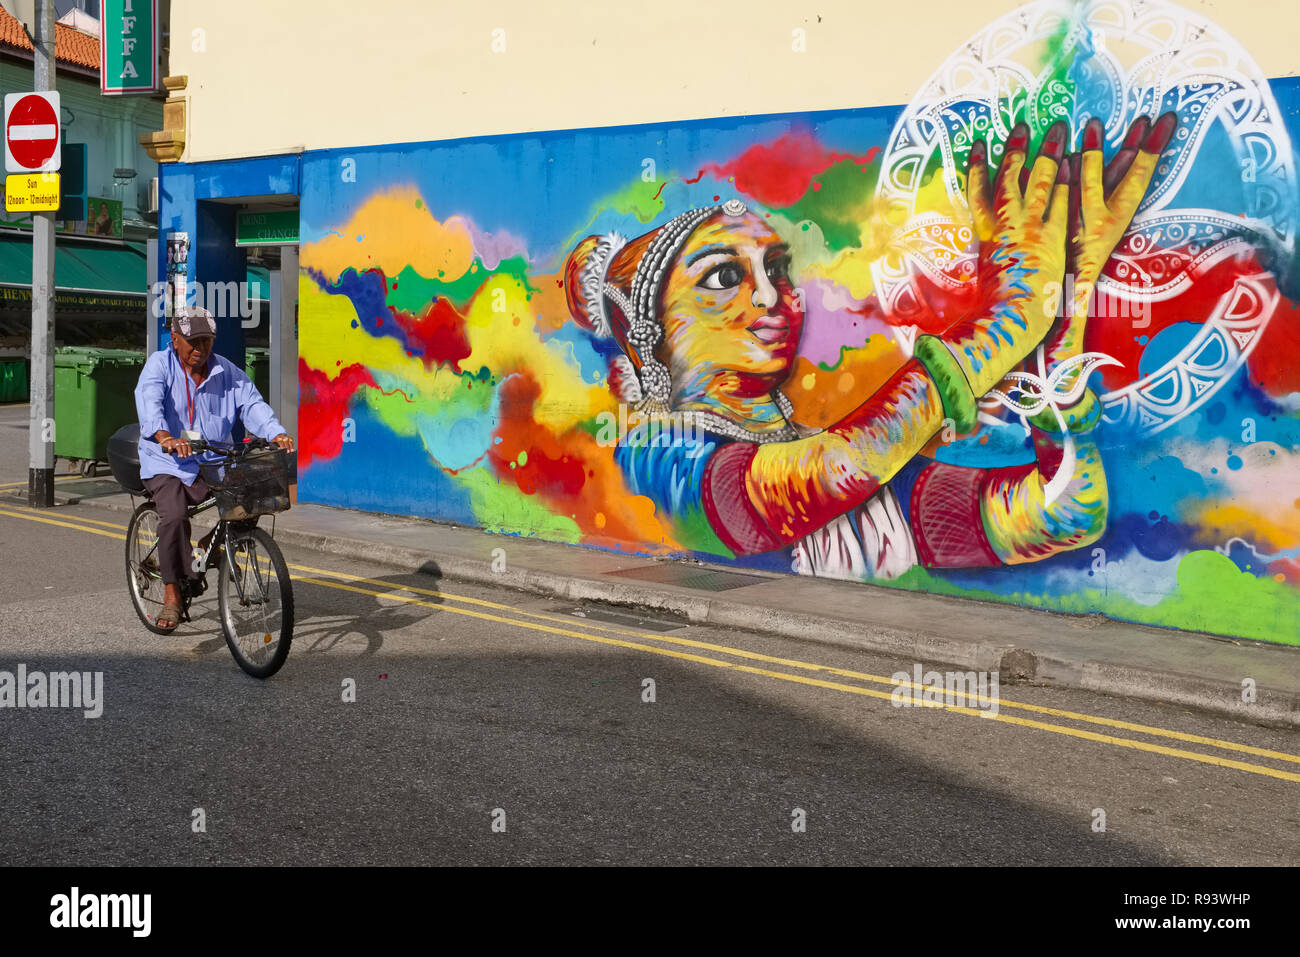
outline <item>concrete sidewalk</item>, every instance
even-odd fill
[[[301,504],[277,517],[276,538],[284,543],[435,576],[527,591],[578,601],[596,601],[666,612],[693,622],[872,650],[914,662],[957,665],[961,670],[999,670],[1004,680],[1078,688],[1225,713],[1249,722],[1300,727],[1300,649],[1125,623],[1096,616],[1077,616],[860,584],[644,558],[502,535],[428,521]],[[132,503],[111,478],[60,478],[56,484],[57,502],[71,513],[87,509],[129,512]],[[25,502],[25,488],[0,490],[0,501]],[[1243,703],[1243,681],[1255,680],[1256,701]],[[492,561],[495,549],[504,549],[504,568]]]

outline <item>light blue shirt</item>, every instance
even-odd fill
[[[241,420],[247,432],[269,440],[286,431],[247,375],[227,359],[214,353],[209,357],[207,378],[196,386],[169,345],[166,349],[156,352],[146,361],[134,393],[140,426],[139,454],[141,479],[161,475],[175,475],[188,487],[198,475],[200,462],[220,461],[220,456],[207,452],[181,459],[165,452],[152,436],[163,428],[174,437],[181,437],[184,430],[193,428],[206,441],[233,443],[232,429]],[[193,407],[193,425],[189,425],[189,408]]]

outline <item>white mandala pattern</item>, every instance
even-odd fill
[[[1112,298],[1149,303],[1180,295],[1208,268],[1240,252],[1263,248],[1291,257],[1300,207],[1291,144],[1265,77],[1245,50],[1217,25],[1164,0],[1103,0],[1079,6],[1066,0],[1037,0],[997,20],[952,55],[926,83],[896,125],[885,152],[876,194],[891,221],[904,224],[872,269],[879,304],[899,327],[899,338],[909,350],[924,303],[917,279],[948,289],[974,278],[975,250],[968,222],[916,209],[923,176],[936,167],[953,209],[967,213],[960,173],[973,140],[986,138],[994,164],[1013,125],[1022,118],[1039,130],[1057,118],[1069,118],[1076,133],[1087,116],[1103,117],[1108,148],[1116,148],[1134,118],[1177,110],[1181,126],[1160,161],[1147,196],[1098,283]],[[1207,400],[1245,361],[1280,297],[1270,275],[1242,277],[1188,344],[1160,369],[1102,397],[1106,422],[1126,422],[1149,434],[1167,428]],[[1209,140],[1248,173],[1224,192],[1224,209],[1184,208],[1175,205],[1196,157]],[[1042,63],[1042,53],[1063,37],[1060,55],[1076,57],[1069,86],[1058,81],[1060,61]]]

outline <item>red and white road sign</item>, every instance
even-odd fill
[[[5,155],[7,172],[16,173],[41,171],[50,173],[61,168],[60,131],[60,101],[58,91],[7,94],[4,99],[5,115]]]

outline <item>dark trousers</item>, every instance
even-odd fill
[[[159,475],[143,480],[159,512],[159,541],[158,554],[161,575],[164,585],[179,584],[184,577],[197,578],[198,574],[192,567],[191,525],[186,515],[187,508],[202,501],[209,493],[208,486],[202,477],[196,477],[192,485],[187,487],[178,477],[171,475]]]

